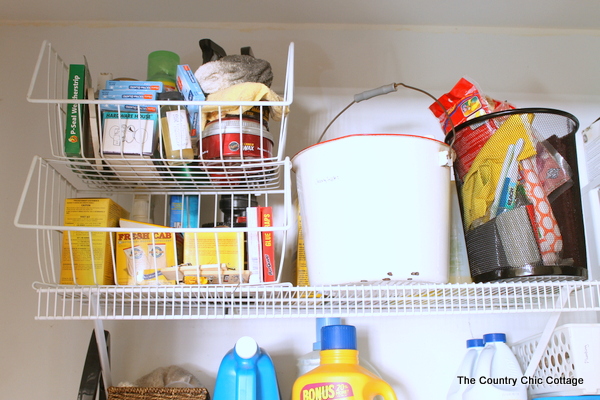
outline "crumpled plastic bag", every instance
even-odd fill
[[[132,383],[128,382],[122,382],[117,386],[126,387],[179,387],[196,388],[203,387],[200,381],[185,369],[175,365],[173,365],[166,367],[160,367],[151,372]]]
[[[195,76],[202,89],[205,94],[211,94],[228,88],[234,85],[242,83],[251,82],[260,83],[268,87],[272,85],[273,75],[270,63],[264,60],[258,59],[248,55],[229,55],[214,61],[211,61],[200,66],[195,72]]]

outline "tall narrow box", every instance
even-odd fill
[[[91,155],[91,144],[88,136],[86,137],[88,127],[87,112],[87,106],[75,103],[68,103],[66,111],[66,115],[64,145],[65,156],[78,158]],[[86,93],[86,88],[90,86],[89,70],[86,64],[69,64],[68,99],[79,100],[85,99]]]
[[[114,285],[113,261],[114,241],[114,232],[104,231],[75,231],[65,230],[63,237],[60,284],[92,285]],[[129,213],[114,201],[108,198],[73,198],[65,200],[64,227],[118,227],[120,217],[128,217]]]
[[[277,276],[275,262],[274,231],[262,231],[262,254],[263,276],[263,282],[273,282],[277,280]],[[260,223],[261,227],[272,227],[273,223],[272,206],[259,207],[260,215]]]

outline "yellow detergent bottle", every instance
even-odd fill
[[[356,335],[356,327],[349,325],[331,325],[323,327],[321,333],[322,349],[320,353],[320,365],[297,379],[293,385],[292,394],[292,400],[340,400],[344,399],[363,400],[370,400],[379,395],[386,400],[397,400],[394,390],[389,384],[359,365]]]

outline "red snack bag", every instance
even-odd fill
[[[456,170],[460,181],[465,176],[479,151],[499,126],[499,122],[495,118],[479,124],[467,126],[456,132],[456,137],[452,137],[452,129],[474,118],[496,111],[513,108],[509,103],[496,101],[483,95],[476,84],[463,77],[458,82],[449,93],[443,95],[433,104],[429,108],[439,120],[445,134],[450,135],[448,141],[453,147],[456,153]],[[446,108],[447,114],[442,107]]]
[[[463,77],[458,82],[449,92],[438,98],[438,102],[433,103],[429,108],[439,120],[445,134],[448,134],[453,128],[452,124],[456,127],[468,120],[492,112],[487,99],[479,90],[476,84]],[[442,106],[446,109],[447,113],[443,110]]]

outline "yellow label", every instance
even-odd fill
[[[354,394],[351,385],[345,382],[327,382],[325,383],[314,383],[306,385],[302,388],[300,399],[303,400],[329,400],[354,399]]]

